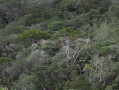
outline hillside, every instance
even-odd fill
[[[119,88],[119,4],[118,0],[0,0],[0,89],[4,90],[6,88],[9,90],[118,90]]]

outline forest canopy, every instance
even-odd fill
[[[119,0],[0,0],[0,90],[35,90],[119,90]]]

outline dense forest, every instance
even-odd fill
[[[0,90],[119,90],[119,0],[0,0]]]

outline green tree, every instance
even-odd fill
[[[30,29],[32,30],[28,30],[20,34],[19,33],[17,38],[21,43],[26,44],[24,43],[28,44],[26,45],[34,43],[41,39],[49,39],[50,37],[51,36],[47,33],[40,30]]]
[[[0,6],[0,16],[7,21],[5,22],[8,23],[12,21],[17,19],[19,16],[19,11],[20,13],[26,4],[27,0],[0,0],[1,1]]]
[[[0,82],[2,85],[6,85],[7,88],[9,88],[9,84],[10,80],[9,81],[10,70],[11,62],[14,60],[12,58],[6,57],[1,57],[0,60],[0,77],[1,81]]]
[[[79,37],[80,35],[78,30],[76,29],[74,28],[76,27],[67,27],[60,30],[60,35],[64,37],[70,38],[71,39],[75,39]]]
[[[64,88],[64,90],[74,89],[75,90],[96,90],[98,89],[94,89],[92,85],[91,87],[91,82],[87,80],[86,80],[84,76],[78,76],[71,81],[67,80],[69,81],[66,81]]]

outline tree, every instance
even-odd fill
[[[86,77],[83,76],[78,76],[71,81],[67,80],[69,81],[66,81],[64,88],[64,90],[68,90],[72,89],[79,90],[97,90],[95,87],[95,89],[91,86],[91,82],[84,78]]]
[[[10,66],[13,59],[8,57],[1,57],[0,60],[0,76],[2,80],[2,82],[1,83],[7,86],[8,89],[9,87],[9,80],[10,70]]]
[[[78,30],[74,27],[67,27],[65,28],[64,28],[59,31],[59,35],[53,36],[55,37],[60,36],[64,37],[68,39],[75,39],[79,37],[79,35],[80,35]]]
[[[34,43],[41,39],[49,39],[50,37],[51,36],[47,33],[43,31],[39,30],[31,29],[32,30],[28,30],[20,34],[19,33],[17,38],[21,43],[29,45],[27,44],[30,44]]]
[[[20,13],[26,4],[27,0],[0,0],[1,4],[0,2],[0,15],[5,21],[6,19],[6,22],[7,24],[12,21],[17,19],[18,18]]]
[[[54,90],[59,89],[57,90],[62,90],[63,86],[62,88],[64,80],[65,76],[66,78],[65,74],[66,70],[63,69],[58,67],[57,63],[55,63],[50,66],[49,67],[45,66],[39,65],[34,68],[33,67],[34,74],[36,78],[35,83],[36,87],[38,87],[38,89],[45,90]]]

